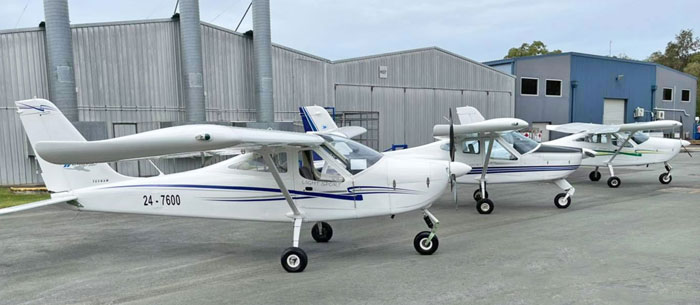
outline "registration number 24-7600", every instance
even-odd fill
[[[171,206],[175,206],[175,205],[179,206],[181,204],[180,195],[160,195],[160,198],[156,195],[154,200],[152,195],[143,195],[143,202],[144,206],[153,206],[154,204],[158,205],[167,206],[165,205]]]

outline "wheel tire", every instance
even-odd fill
[[[556,195],[554,199],[554,203],[557,208],[564,209],[569,207],[571,203],[571,197],[566,198],[566,200],[563,199],[566,197],[566,193],[560,193]]]
[[[659,179],[660,183],[664,184],[668,184],[672,181],[672,177],[670,174],[666,173],[662,173],[659,177]]]
[[[494,207],[493,203],[490,199],[486,198],[485,198],[480,200],[476,203],[476,208],[480,215],[481,214],[489,214],[493,211]]]
[[[306,254],[301,248],[295,247],[290,247],[285,250],[282,255],[281,259],[281,263],[283,267],[286,271],[292,273],[301,272],[307,267],[308,259]]]
[[[311,234],[313,238],[316,242],[323,243],[329,242],[333,235],[333,231],[331,226],[327,223],[325,222],[321,222],[321,229],[319,233],[319,230],[318,225],[314,224],[311,231]]]
[[[483,199],[481,195],[481,191],[482,190],[478,189],[474,191],[473,196],[474,200],[478,202],[479,200]],[[489,196],[488,191],[485,192],[486,197],[484,198],[488,198]]]
[[[413,244],[415,249],[419,254],[424,255],[431,255],[436,252],[439,246],[439,241],[437,235],[433,236],[432,240],[426,245],[425,243],[430,234],[430,231],[422,231],[415,236]]]
[[[610,177],[607,181],[608,186],[612,188],[617,188],[620,186],[621,182],[620,178],[616,177]]]
[[[590,171],[589,178],[590,180],[595,182],[600,180],[602,176],[600,172],[598,171],[592,171],[591,173]]]

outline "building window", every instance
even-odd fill
[[[522,77],[521,80],[521,95],[525,95],[536,96],[538,95],[538,78],[532,78]]]
[[[662,99],[664,101],[672,101],[673,97],[673,89],[671,88],[663,88],[663,92]]]
[[[683,91],[682,89],[681,100],[683,102],[689,102],[690,100],[690,93],[691,93],[689,89],[684,89]]]
[[[561,97],[562,95],[562,81],[560,80],[555,80],[550,79],[546,80],[546,88],[545,95],[551,97]]]

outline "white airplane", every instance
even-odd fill
[[[568,208],[575,190],[567,181],[566,177],[575,171],[580,165],[585,152],[588,156],[592,153],[581,149],[553,146],[548,143],[538,143],[515,131],[528,127],[528,122],[514,118],[502,118],[486,120],[475,107],[457,107],[460,125],[435,125],[433,132],[438,141],[418,147],[383,153],[387,156],[402,158],[442,160],[452,160],[470,165],[472,169],[468,174],[455,179],[451,185],[455,202],[457,202],[455,182],[463,184],[476,184],[480,187],[473,194],[477,211],[481,214],[489,214],[494,210],[494,204],[485,188],[488,183],[513,183],[543,181],[551,181],[565,192],[555,195],[554,204],[559,208]],[[327,130],[337,130],[337,126],[332,120],[325,109],[319,106],[300,107],[304,127],[325,125]],[[307,129],[307,132],[315,133],[320,131]],[[450,122],[452,122],[450,109]]]
[[[587,123],[573,123],[558,125],[548,125],[547,130],[573,134],[550,142],[557,145],[595,150],[595,157],[586,159],[582,162],[582,166],[592,166],[596,168],[589,174],[590,181],[598,181],[602,178],[598,167],[608,167],[611,176],[607,181],[608,187],[615,188],[621,186],[621,179],[614,174],[614,166],[634,166],[664,163],[666,171],[659,176],[659,181],[663,184],[669,184],[672,179],[671,172],[672,166],[667,162],[680,153],[681,149],[690,145],[689,141],[674,139],[654,138],[640,132],[644,130],[660,130],[677,128],[683,126],[680,122],[672,120],[661,120],[648,122],[631,123],[616,125],[607,125]]]
[[[51,194],[51,199],[0,210],[0,215],[65,202],[80,210],[93,211],[260,221],[288,222],[293,224],[292,246],[283,252],[280,263],[287,272],[302,272],[308,263],[307,254],[298,246],[302,222],[316,222],[310,231],[317,242],[329,242],[333,233],[331,226],[323,221],[390,215],[421,209],[430,231],[419,232],[414,239],[414,247],[421,255],[430,255],[437,250],[439,243],[436,233],[439,222],[428,209],[449,184],[450,177],[466,174],[472,168],[462,163],[427,160],[410,160],[386,156],[352,140],[332,135],[316,135],[212,125],[190,125],[165,128],[127,136],[97,141],[86,141],[52,102],[41,99],[16,101],[21,121],[32,145],[37,153],[44,181]],[[213,165],[191,171],[145,178],[129,177],[118,174],[104,162],[228,148],[245,149],[246,153]],[[314,154],[325,160],[326,169],[322,174],[313,165]],[[351,151],[344,155],[338,151]]]

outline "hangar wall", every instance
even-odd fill
[[[419,145],[432,141],[432,124],[443,123],[449,106],[472,105],[483,111],[486,117],[512,116],[514,77],[439,48],[428,48],[339,61],[335,62],[283,46],[272,45],[275,111],[275,120],[299,122],[298,107],[305,105],[335,106],[338,111],[376,111],[380,113],[379,148],[386,148],[393,144]],[[177,21],[162,19],[153,20],[72,25],[76,85],[80,122],[88,122],[91,130],[86,136],[89,140],[146,131],[168,126],[185,119],[180,66],[179,29]],[[38,166],[33,158],[27,157],[31,152],[15,109],[14,101],[36,97],[48,99],[48,84],[46,72],[45,35],[43,28],[0,31],[0,134],[7,144],[0,147],[0,185],[41,183]],[[252,39],[240,33],[202,22],[202,29],[205,99],[207,120],[213,122],[249,122],[255,120],[255,95]],[[158,174],[147,161],[126,161],[113,164],[122,174],[146,176]],[[201,167],[202,161],[198,158],[185,159],[162,159],[155,162],[166,173]],[[388,67],[388,78],[378,78],[379,65]],[[206,164],[219,160],[215,157]]]

